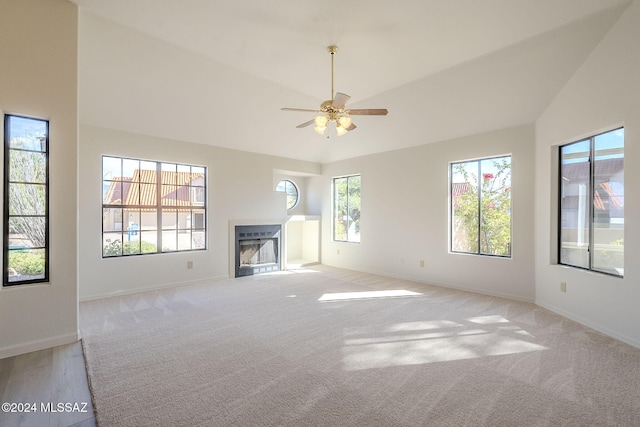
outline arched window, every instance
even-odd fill
[[[297,187],[293,181],[287,180],[281,180],[276,187],[276,191],[285,192],[287,195],[287,211],[297,206],[299,199],[299,192]]]

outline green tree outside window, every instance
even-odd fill
[[[511,257],[511,156],[503,157],[456,163],[451,164],[451,201],[452,205],[451,238],[451,252],[457,252]]]
[[[334,235],[333,235],[335,241],[355,242],[360,242],[360,226],[361,204],[360,192],[361,186],[361,175],[355,175],[346,177],[334,178],[333,182],[334,200]]]

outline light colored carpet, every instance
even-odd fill
[[[534,305],[377,276],[320,266],[299,271],[219,281],[208,285],[182,287],[81,303],[82,336],[98,425],[102,426],[453,426],[640,426],[640,351]]]

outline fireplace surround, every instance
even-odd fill
[[[235,225],[235,277],[240,277],[281,270],[281,233],[282,229],[281,224],[251,224],[247,225]]]

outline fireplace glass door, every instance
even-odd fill
[[[280,225],[244,225],[235,227],[236,243],[236,277],[258,274],[280,270],[280,260],[279,256],[280,246]]]
[[[270,239],[260,239],[244,240],[239,242],[240,248],[240,267],[254,267],[267,264],[272,264],[277,263],[278,258],[277,249],[277,240],[269,238]]]

